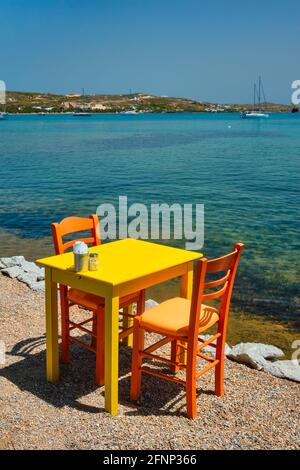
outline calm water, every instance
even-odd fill
[[[205,203],[205,245],[203,250],[207,256],[222,255],[235,241],[243,241],[246,245],[233,301],[240,310],[275,316],[279,319],[294,319],[299,324],[299,275],[300,115],[274,115],[265,121],[242,120],[236,114],[222,115],[203,114],[165,115],[132,116],[118,115],[92,116],[88,118],[75,118],[71,116],[10,116],[10,120],[0,123],[0,236],[1,255],[23,253],[32,259],[50,251],[49,224],[71,214],[86,215],[94,211],[101,202],[116,202],[119,195],[127,195],[130,202]]]

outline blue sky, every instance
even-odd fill
[[[0,0],[0,79],[5,80],[8,89],[21,91],[78,92],[84,87],[87,93],[127,93],[131,90],[171,96],[182,96],[201,100],[225,102],[249,102],[252,98],[253,81],[261,74],[264,82],[267,99],[276,102],[290,102],[291,82],[300,78],[299,47],[300,0],[210,0],[80,0]]]

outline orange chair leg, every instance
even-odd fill
[[[215,368],[215,394],[218,396],[223,396],[224,394],[224,351],[225,345],[222,336],[221,336],[217,342],[216,355],[216,359],[220,360],[219,361]]]
[[[194,419],[197,413],[196,396],[196,350],[195,353],[188,350],[187,355],[186,381],[186,395],[187,415],[189,418]]]
[[[139,327],[139,323],[138,319],[134,319],[133,343],[132,360],[132,367],[131,388],[130,395],[132,400],[136,400],[140,397],[141,391],[141,376],[142,356],[140,352],[144,347],[144,330]]]
[[[96,350],[96,381],[95,379],[97,385],[103,385],[104,383],[105,372],[104,368],[105,360],[104,362],[105,355],[104,357],[105,343],[105,320],[104,311],[100,310],[97,315],[97,327]]]
[[[171,361],[176,362],[180,360],[181,354],[181,349],[178,340],[172,340],[171,343]],[[171,368],[171,373],[175,374],[179,371],[179,367],[175,365],[171,365],[170,370]]]
[[[62,350],[61,359],[63,363],[68,363],[70,360],[70,351],[69,328],[69,303],[67,297],[67,286],[60,286],[60,293],[61,315],[61,328],[62,346]]]
[[[93,312],[92,330],[93,334],[96,335],[97,335],[97,313]],[[96,348],[96,337],[94,336],[92,336],[91,343],[91,347]]]
[[[133,343],[132,358],[132,372],[131,387],[131,391],[130,395],[132,400],[136,400],[140,397],[141,391],[141,377],[142,355],[139,353],[144,350],[144,330],[139,327],[139,323],[138,319],[134,319]],[[145,309],[145,291],[143,290],[140,294],[139,299],[137,303],[137,315],[141,315]]]

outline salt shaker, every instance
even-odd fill
[[[80,241],[76,241],[73,246],[74,260],[74,268],[75,272],[79,272],[88,271],[89,265],[89,260],[88,247],[84,242]]]

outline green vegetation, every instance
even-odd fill
[[[292,324],[284,321],[279,321],[274,318],[250,314],[235,312],[231,312],[228,323],[228,343],[232,345],[242,342],[258,342],[275,345],[283,350],[286,356],[285,359],[290,359],[291,355],[294,350],[291,347],[293,341],[299,339],[299,330],[297,331]]]
[[[47,93],[41,93],[19,92],[8,91],[6,111],[10,113],[58,113],[71,112],[82,110],[94,113],[112,113],[129,112],[162,113],[185,112],[238,112],[247,109],[251,109],[252,106],[248,104],[220,104],[196,101],[190,99],[159,96],[150,95],[145,93],[138,93],[123,95],[83,95],[75,94],[59,95]],[[282,105],[270,103],[266,103],[263,107],[266,111],[274,112],[283,111],[291,111],[291,107],[287,105]]]

